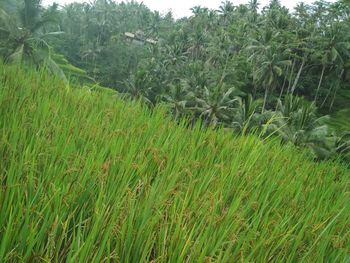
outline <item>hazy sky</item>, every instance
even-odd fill
[[[169,10],[172,10],[175,17],[187,16],[191,14],[190,8],[197,5],[204,6],[212,9],[216,9],[221,5],[222,0],[166,0],[144,0],[138,2],[142,2],[153,10],[157,10],[163,13]],[[43,5],[51,4],[55,2],[62,5],[69,3],[76,2],[89,2],[89,0],[43,0]],[[293,8],[299,1],[287,0],[281,0],[281,3],[292,10]],[[243,3],[244,4],[248,2],[248,0],[234,0],[230,2],[232,2],[236,5]],[[261,0],[259,1],[262,7],[267,4],[270,0]],[[315,0],[303,0],[302,2],[307,3],[311,3]]]

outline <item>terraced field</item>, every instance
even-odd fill
[[[172,122],[160,107],[152,111],[135,102],[123,102],[114,92],[94,91],[78,87],[72,88],[42,73],[1,66],[0,75],[0,213],[0,262],[348,262],[350,254],[350,179],[348,167],[336,162],[314,163],[306,153],[290,145],[282,146],[277,139],[262,140],[254,136],[237,137],[224,130],[204,130],[198,125],[189,130],[183,122],[179,124]]]

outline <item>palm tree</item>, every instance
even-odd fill
[[[161,16],[159,12],[157,11],[156,10],[154,14],[151,18],[151,21],[149,26],[147,27],[146,31],[146,35],[147,37],[151,37],[153,38],[158,37],[160,29],[161,23]]]
[[[319,60],[322,67],[320,77],[314,98],[314,100],[316,103],[320,92],[320,89],[324,79],[325,71],[328,68],[342,68],[338,71],[342,73],[339,77],[341,78],[343,73],[342,69],[344,68],[345,60],[350,55],[349,50],[350,46],[348,41],[350,36],[346,33],[350,26],[341,26],[341,24],[331,24],[326,30],[325,35],[321,37],[315,39],[320,46],[315,50],[314,54]],[[345,38],[343,37],[345,33]]]
[[[225,91],[224,89],[224,85],[220,86],[217,86],[212,89],[208,89],[207,87],[204,87],[204,91],[201,97],[196,97],[195,101],[197,105],[193,108],[199,115],[201,119],[202,117],[207,125],[211,124],[216,125],[220,122],[224,122],[229,123],[232,116],[233,109],[234,109],[237,102],[237,96],[243,93],[235,88],[231,88]]]
[[[291,60],[285,60],[280,58],[276,46],[267,46],[262,54],[258,55],[257,61],[257,65],[258,69],[254,73],[254,78],[257,84],[262,85],[265,91],[263,107],[262,108],[262,113],[265,110],[269,92],[275,90],[279,83],[279,77],[281,77],[283,73],[283,68],[291,65]]]
[[[168,104],[171,109],[172,112],[175,117],[175,119],[177,119],[183,114],[187,111],[186,110],[194,100],[195,98],[194,94],[188,90],[187,85],[183,82],[185,81],[178,81],[174,84],[170,84],[168,89],[163,96],[162,94],[161,97]]]
[[[194,60],[199,59],[204,53],[206,49],[205,47],[207,35],[207,33],[200,30],[201,29],[197,26],[194,31],[191,35],[189,41],[190,46],[188,49],[188,51],[191,55]]]
[[[235,8],[235,7],[231,2],[226,0],[221,2],[221,5],[217,11],[222,17],[223,19],[223,24],[226,26],[228,22],[228,20],[230,16],[233,12]]]
[[[258,9],[260,4],[259,4],[258,0],[250,0],[248,4],[250,11],[254,13],[255,14],[257,13]]]
[[[53,58],[54,56],[54,52],[52,48],[48,43],[48,38],[62,34],[64,33],[60,31],[47,31],[51,26],[57,22],[57,5],[53,5],[50,9],[44,10],[42,9],[40,0],[24,0],[24,6],[17,12],[16,16],[7,14],[4,10],[0,9],[0,19],[1,33],[2,31],[0,42],[5,48],[2,49],[2,55],[7,62],[12,63],[26,63],[38,66],[39,65],[46,65],[51,72],[59,76],[66,81],[65,75],[60,67]]]
[[[86,61],[86,63],[90,63],[93,67],[92,74],[93,72],[93,76],[95,79],[98,72],[97,65],[97,60],[102,51],[103,51],[102,46],[98,46],[98,44],[96,44],[90,43],[84,47],[84,50],[82,50],[81,55],[82,59]]]
[[[235,130],[244,134],[247,132],[250,132],[261,127],[262,127],[264,120],[266,119],[264,115],[258,112],[262,105],[262,100],[254,100],[251,94],[248,94],[245,98],[237,97],[237,103],[238,105],[234,108],[232,116],[232,128]]]
[[[140,70],[133,75],[131,75],[129,79],[128,79],[123,82],[124,86],[124,90],[123,92],[132,98],[143,102],[147,104],[148,105],[152,105],[152,100],[151,102],[150,97],[152,92],[152,88],[145,85],[146,79],[147,79],[147,75],[145,71]]]
[[[290,95],[285,98],[284,104],[279,99],[277,110],[278,118],[270,125],[270,129],[278,133],[284,141],[293,143],[294,145],[306,147],[310,148],[317,158],[329,158],[332,154],[334,148],[335,150],[335,137],[331,134],[327,125],[328,116],[317,117],[317,109],[314,103],[310,103],[301,98]]]
[[[191,12],[192,10],[193,15],[198,16],[204,15],[208,14],[208,10],[209,12],[208,8],[203,7],[199,6],[193,6],[195,7],[191,8]]]
[[[182,65],[188,58],[188,52],[184,52],[185,47],[183,43],[179,42],[175,42],[170,45],[165,45],[163,48],[162,52],[164,53],[163,64],[167,69],[170,66],[178,65]]]

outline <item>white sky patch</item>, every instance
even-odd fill
[[[190,16],[191,14],[190,8],[197,6],[207,7],[211,9],[217,9],[221,4],[222,0],[170,0],[172,1],[166,0],[144,0],[137,2],[142,2],[152,10],[156,10],[162,13],[166,13],[167,11],[171,10],[176,18],[179,18],[185,16]],[[44,5],[49,5],[55,2],[61,5],[68,4],[74,2],[90,2],[85,0],[42,0]],[[281,0],[282,5],[287,6],[291,11],[296,6],[299,1],[287,0]],[[248,3],[248,0],[235,0],[231,1],[235,5],[244,4]],[[269,0],[260,0],[260,7],[266,6],[269,2]],[[314,0],[302,0],[306,4],[311,4]],[[115,2],[121,2],[120,0]]]

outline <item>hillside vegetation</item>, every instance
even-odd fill
[[[346,162],[350,163],[349,95],[350,91],[350,5],[344,0],[331,1],[317,1],[309,5],[301,2],[291,11],[278,0],[271,0],[264,6],[257,0],[246,0],[243,5],[225,0],[214,10],[201,6],[193,6],[191,16],[176,19],[171,12],[164,14],[152,10],[141,2],[133,1],[97,0],[61,5],[42,6],[42,0],[1,0],[0,5],[0,58],[8,64],[24,65],[39,69],[45,67],[49,72],[67,83],[78,83],[82,85],[98,85],[112,88],[127,96],[144,102],[151,108],[166,103],[169,113],[176,119],[191,118],[194,123],[198,121],[207,126],[228,128],[232,132],[244,134],[265,131],[265,136],[278,135],[284,142],[309,149],[317,160],[342,158]]]
[[[346,262],[350,254],[350,180],[348,168],[336,162],[313,162],[307,153],[288,145],[282,147],[277,139],[262,140],[253,135],[236,137],[224,130],[202,129],[199,124],[192,128],[186,128],[185,122],[176,123],[171,121],[163,109],[157,107],[153,112],[136,102],[122,102],[116,93],[71,87],[42,73],[1,65],[0,78],[0,179],[0,262],[254,262]]]
[[[344,131],[342,132],[350,131],[350,92],[346,92],[344,91],[340,93],[340,96],[338,96],[335,105],[337,105],[337,109],[338,110],[333,113],[329,123],[331,127],[335,129],[337,131]]]

